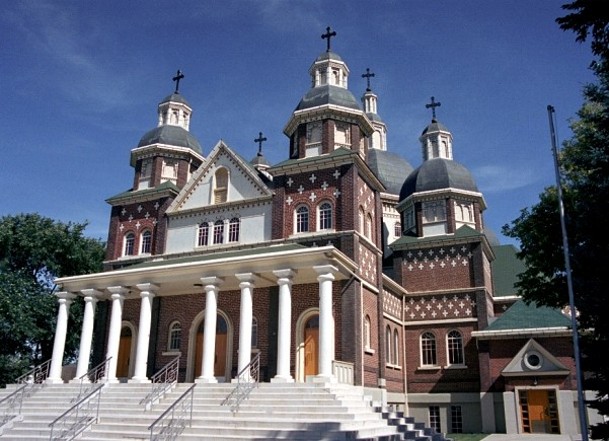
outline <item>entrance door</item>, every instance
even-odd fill
[[[117,363],[117,370],[116,374],[117,378],[127,378],[129,374],[130,357],[131,353],[132,335],[130,327],[123,327],[121,331]]]
[[[523,431],[524,433],[541,433],[560,434],[556,396],[555,390],[531,389],[532,390],[520,391],[520,397]]]
[[[319,326],[319,316],[316,315],[309,318],[305,324],[304,333],[304,366],[305,378],[310,375],[318,375]]]
[[[221,379],[226,379],[226,364],[228,337],[228,326],[226,320],[220,315],[217,316],[216,333],[214,365],[214,376]],[[201,375],[202,364],[204,325],[204,319],[199,326],[196,337],[195,362],[195,379]]]

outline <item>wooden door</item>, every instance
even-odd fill
[[[534,433],[546,433],[546,421],[548,417],[548,400],[547,391],[543,390],[528,390],[528,397],[529,415],[531,430]]]
[[[119,378],[127,378],[129,374],[130,357],[131,353],[132,336],[130,328],[124,327],[121,331],[117,363],[117,369],[116,376]]]
[[[305,325],[304,334],[304,366],[305,380],[308,375],[318,375],[318,369],[319,333],[319,316],[316,315],[308,319]]]
[[[214,376],[224,378],[226,377],[226,365],[228,336],[228,327],[226,322],[223,317],[219,315],[217,318],[216,335],[215,349],[214,366]],[[204,319],[200,325],[196,334],[195,361],[195,378],[199,377],[201,374],[203,349]]]

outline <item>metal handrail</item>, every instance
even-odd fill
[[[150,441],[171,440],[175,440],[182,432],[186,426],[186,414],[189,413],[189,427],[192,426],[193,401],[195,384],[193,384],[166,410],[148,427],[150,434]],[[188,404],[185,399],[190,393],[190,403]]]
[[[51,358],[45,362],[29,370],[29,371],[17,378],[16,383],[20,384],[27,383],[41,384],[47,379],[50,368]]]
[[[21,413],[21,409],[24,397],[31,385],[26,383],[22,385],[10,394],[0,400],[0,409],[5,408],[0,417],[0,428]],[[15,412],[15,408],[18,407],[18,411]]]
[[[140,401],[140,405],[144,404],[146,410],[150,409],[153,405],[156,402],[166,394],[178,381],[180,355],[178,355],[163,368],[150,378],[153,385],[151,391]]]
[[[95,389],[81,399],[69,409],[59,416],[49,424],[51,431],[49,440],[72,440],[88,427],[98,420],[101,394],[101,390],[107,383],[102,383],[97,385]],[[55,425],[62,427],[59,435],[54,437]],[[97,395],[96,403],[92,403],[95,395]],[[91,404],[94,404],[95,408],[93,410]],[[95,412],[94,417],[91,413]]]
[[[109,357],[79,377],[78,379],[80,382],[80,386],[78,394],[71,400],[72,403],[77,401],[83,396],[88,394],[95,386],[101,380],[105,378],[109,363],[112,357]]]
[[[237,385],[225,399],[221,404],[222,406],[226,405],[230,406],[230,409],[233,414],[237,412],[241,403],[246,399],[247,399],[250,393],[259,383],[260,365],[260,353],[257,353],[255,357],[240,371],[237,377]]]

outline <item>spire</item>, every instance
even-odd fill
[[[264,156],[262,152],[262,143],[268,139],[263,136],[263,132],[259,132],[258,138],[254,139],[254,142],[258,143],[258,152],[256,156],[250,162],[255,168],[261,171],[268,169],[270,165]]]
[[[367,85],[366,91],[362,97],[362,101],[364,108],[366,114],[370,120],[374,129],[374,132],[370,139],[370,143],[369,148],[381,150],[387,150],[386,141],[386,135],[387,129],[385,124],[377,113],[377,95],[371,91],[370,79],[376,75],[367,68],[365,73],[360,76],[366,79]]]
[[[437,121],[436,116],[436,108],[442,105],[440,102],[436,102],[434,96],[431,97],[431,102],[425,105],[426,109],[432,108],[432,121],[423,131],[421,136],[419,139],[422,145],[423,155],[424,162],[425,161],[436,158],[453,159],[452,146],[452,134],[445,126]]]

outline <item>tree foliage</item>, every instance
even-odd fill
[[[609,417],[609,366],[603,358],[609,344],[609,303],[605,298],[609,277],[609,236],[607,232],[607,214],[609,210],[609,8],[600,0],[577,0],[562,7],[571,13],[556,20],[562,29],[575,32],[577,41],[584,42],[591,38],[591,49],[595,57],[590,66],[596,76],[596,82],[586,85],[583,90],[584,103],[571,123],[572,137],[563,143],[559,158],[566,227],[568,235],[574,297],[579,321],[582,367],[586,373],[584,387],[597,392],[596,400],[588,404],[604,415]],[[557,191],[556,187],[549,187],[541,194],[539,202],[533,207],[522,210],[520,217],[502,228],[505,234],[520,240],[521,246],[520,255],[527,264],[527,271],[520,276],[518,287],[524,299],[548,306],[561,307],[569,304]],[[600,423],[591,428],[591,438],[609,440],[609,423]]]
[[[101,241],[83,236],[87,223],[62,223],[34,213],[0,217],[0,342],[0,386],[12,381],[32,364],[36,364],[51,358],[57,307],[53,281],[57,277],[101,271],[105,247]],[[77,348],[79,333],[69,333],[66,343],[66,356],[73,355]],[[71,311],[72,322],[77,330],[82,317],[82,305],[75,303]]]

